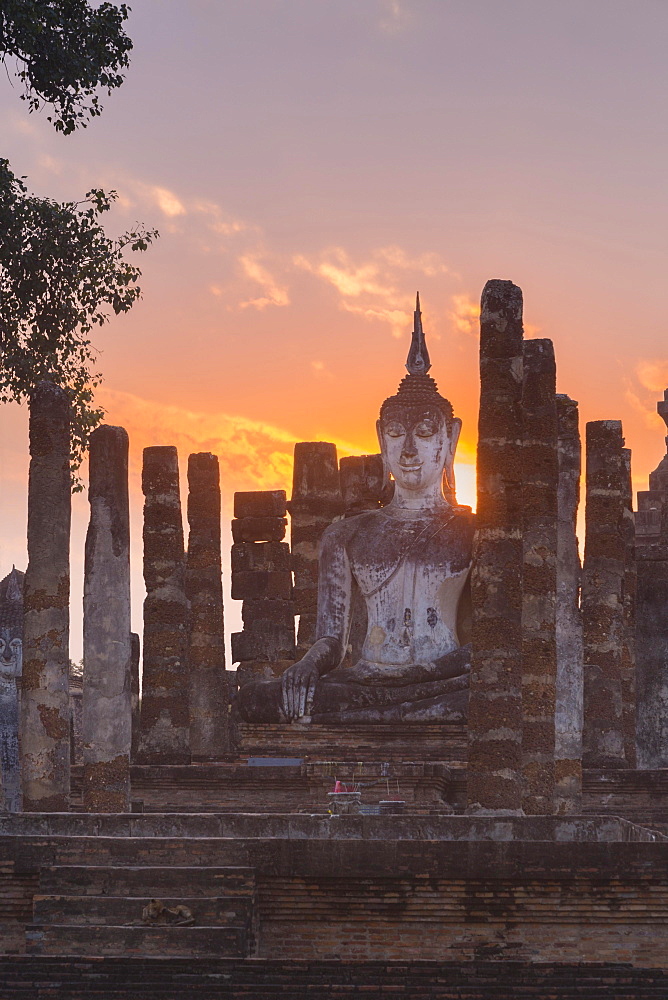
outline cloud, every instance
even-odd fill
[[[668,385],[668,361],[664,359],[642,359],[636,366],[636,374],[638,379],[645,389],[657,393],[663,393]]]
[[[662,397],[668,384],[668,362],[664,359],[640,359],[635,366],[635,380],[626,379],[625,398],[632,408],[641,416],[646,427],[654,431],[664,427],[663,419],[658,415],[656,406],[658,397]]]
[[[410,21],[411,15],[406,6],[405,0],[380,0],[381,14],[379,23],[381,30],[389,34],[397,34],[405,28]]]
[[[125,427],[130,437],[130,465],[135,478],[140,474],[143,448],[157,445],[172,445],[178,448],[182,483],[185,479],[188,455],[195,452],[211,452],[219,456],[222,489],[230,504],[234,490],[291,489],[294,444],[302,439],[286,429],[273,424],[223,412],[202,412],[145,399],[129,393],[101,386],[96,393],[96,399],[107,411],[106,422]],[[348,442],[334,439],[340,455],[361,454],[363,450]]]
[[[264,265],[260,263],[261,253],[249,253],[239,257],[239,261],[246,276],[250,278],[261,286],[264,295],[240,303],[241,308],[253,307],[261,311],[269,305],[279,306],[286,306],[290,304],[290,299],[287,287],[280,285]]]
[[[477,335],[479,326],[480,306],[478,302],[474,300],[466,293],[452,295],[453,308],[449,315],[454,327],[458,332],[470,335]]]
[[[163,187],[155,186],[151,189],[151,193],[159,209],[168,217],[172,217],[186,214],[186,209],[182,202],[174,193]]]
[[[342,246],[331,247],[314,257],[298,254],[293,259],[294,266],[318,277],[333,287],[340,296],[339,306],[342,310],[360,315],[366,319],[387,324],[395,337],[402,337],[411,321],[415,292],[405,290],[408,273],[413,275],[412,287],[416,287],[418,276],[428,277],[449,273],[449,269],[436,253],[428,253],[412,258],[399,246],[391,245],[374,250],[368,259],[356,262]]]

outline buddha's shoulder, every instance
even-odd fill
[[[347,544],[354,539],[374,536],[379,533],[383,534],[406,526],[410,522],[403,518],[394,517],[383,508],[378,508],[335,521],[326,528],[323,534],[323,543],[336,544]],[[456,507],[445,513],[441,512],[414,520],[423,523],[426,528],[432,525],[436,529],[441,525],[445,533],[458,535],[462,538],[472,539],[475,526],[475,516],[469,507]]]
[[[387,518],[383,516],[383,512],[380,508],[376,510],[367,511],[332,522],[324,531],[322,537],[323,542],[346,544],[356,536],[372,533],[380,529],[386,522]]]

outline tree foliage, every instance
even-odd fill
[[[93,405],[93,391],[101,379],[94,369],[95,354],[88,336],[95,326],[102,326],[113,313],[126,313],[140,295],[140,270],[124,258],[126,250],[144,251],[158,233],[138,225],[115,240],[107,236],[98,218],[110,209],[117,193],[92,189],[81,202],[60,203],[29,194],[23,180],[12,173],[7,160],[0,159],[0,401],[28,399],[35,383],[46,378],[68,390],[72,403],[72,471],[79,467],[91,430],[99,423],[104,411]]]
[[[105,2],[94,8],[85,0],[0,0],[0,56],[5,64],[10,58],[15,61],[17,75],[26,89],[21,98],[28,101],[31,112],[46,103],[54,107],[55,117],[49,117],[57,130],[67,134],[102,112],[96,90],[106,89],[108,94],[123,83],[123,71],[128,65],[132,42],[122,29],[130,11],[126,4],[117,5]]]

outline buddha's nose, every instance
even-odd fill
[[[405,437],[402,453],[402,457],[411,458],[417,456],[417,451],[413,435],[410,434]]]

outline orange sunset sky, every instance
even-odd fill
[[[622,418],[639,489],[666,449],[656,404],[668,382],[665,309],[668,151],[668,6],[661,0],[136,0],[127,28],[135,46],[124,87],[103,101],[104,114],[75,136],[58,136],[42,114],[28,115],[18,84],[4,77],[0,87],[0,151],[36,193],[70,201],[94,186],[118,189],[120,200],[105,224],[116,233],[140,219],[162,236],[141,260],[143,297],[128,316],[113,319],[95,338],[105,382],[98,395],[111,423],[124,425],[130,434],[135,629],[142,623],[140,450],[155,443],[178,445],[183,479],[189,451],[213,451],[220,456],[224,498],[224,573],[229,583],[229,521],[234,490],[289,487],[294,441],[335,440],[344,454],[376,451],[374,423],[381,400],[397,389],[409,343],[415,290],[419,288],[434,376],[464,422],[458,469],[459,499],[473,502],[477,395],[477,302],[488,277],[510,278],[524,289],[527,336],[552,337],[557,351],[558,389],[580,401],[582,420]],[[25,408],[1,407],[0,573],[26,565],[27,422]],[[72,655],[81,656],[81,583],[87,508],[85,493],[74,497],[72,557]],[[239,628],[239,608],[227,595],[227,629]]]

